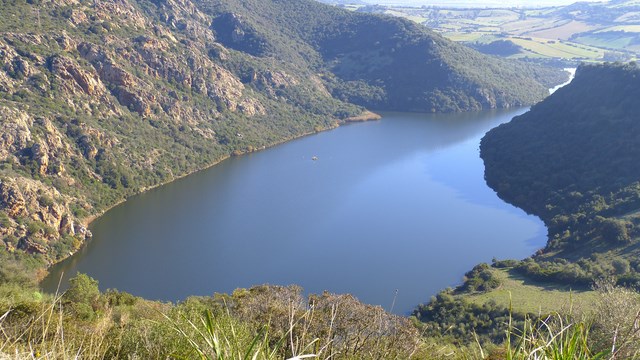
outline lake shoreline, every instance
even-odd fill
[[[303,133],[297,136],[285,138],[252,151],[240,151],[236,150],[230,154],[227,154],[217,159],[213,162],[203,167],[171,178],[171,180],[165,181],[152,186],[144,187],[135,193],[120,200],[100,211],[96,213],[83,218],[79,219],[81,224],[88,229],[92,223],[109,211],[127,202],[128,199],[142,194],[194,174],[211,168],[234,156],[240,156],[268,149],[288,142],[319,133],[335,129],[340,126],[355,123],[380,120],[383,117],[377,113],[366,110],[359,115],[342,119],[336,120],[335,126],[331,126],[317,131],[316,130]],[[89,237],[79,248],[69,253],[69,255],[56,262],[49,264],[45,269],[45,273],[36,280],[39,285],[45,278],[49,276],[49,269],[53,266],[62,262],[73,256],[85,246],[87,242],[92,241]]]
[[[406,315],[429,294],[460,284],[460,276],[478,262],[487,261],[493,256],[523,258],[535,252],[528,241],[538,233],[536,219],[532,222],[508,209],[488,212],[478,209],[504,205],[486,186],[474,142],[489,129],[525,110],[524,109],[455,114],[381,113],[385,120],[361,127],[342,126],[334,132],[293,142],[263,153],[228,160],[212,171],[206,171],[140,197],[130,197],[127,202],[90,225],[94,236],[74,257],[50,269],[50,274],[41,286],[50,293],[61,274],[65,274],[64,284],[77,272],[85,273],[99,280],[102,287],[118,289],[149,299],[177,302],[190,295],[205,296],[213,291],[224,293],[262,283],[298,284],[310,293],[350,293],[369,304],[388,305],[395,289],[401,289],[395,312]],[[439,248],[471,237],[481,242],[524,240],[518,245],[493,249],[487,246],[473,253],[475,260],[447,268],[446,275],[415,287],[409,275],[432,272],[444,265],[432,260],[425,266],[419,251],[408,256],[402,248]],[[473,234],[447,226],[450,213],[464,210],[470,218],[482,219],[482,223],[511,223],[496,237],[495,226],[475,228]],[[312,264],[331,256],[337,257],[333,270],[324,271],[322,278],[317,277],[312,267],[293,272],[284,270],[282,264],[302,256]],[[379,268],[363,271],[353,271],[348,279],[341,275],[349,268],[366,269],[370,259],[376,259],[382,248],[386,259],[410,259],[390,272]],[[352,228],[354,221],[343,222],[344,215],[357,212],[363,215],[362,223]],[[153,276],[173,262],[181,265],[160,279]],[[382,271],[374,277],[380,280],[374,288],[363,287],[372,272]],[[435,173],[422,171],[425,153],[434,161],[429,166]],[[417,216],[390,221],[405,210]],[[384,191],[374,190],[388,181],[398,185]],[[448,163],[455,158],[460,167],[450,174]],[[390,231],[399,237],[393,248],[388,245]],[[463,183],[449,179],[454,174],[465,174]],[[272,249],[277,249],[267,262],[264,256]],[[276,206],[285,197],[295,199]],[[444,147],[458,150],[441,152]],[[368,245],[357,245],[365,239]],[[360,261],[354,265],[356,253]]]

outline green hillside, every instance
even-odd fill
[[[401,18],[352,12],[311,1],[284,1],[272,2],[250,1],[201,2],[204,9],[214,17],[212,27],[225,46],[248,52],[260,57],[274,57],[287,61],[308,63],[314,71],[322,71],[332,94],[337,98],[375,109],[421,111],[462,111],[486,108],[517,106],[535,102],[545,96],[545,88],[562,78],[555,72],[517,62],[508,62],[485,56],[449,41],[422,26]],[[243,38],[234,38],[234,34],[244,33]]]
[[[485,176],[488,184],[495,189],[501,198],[542,218],[549,229],[549,243],[536,257],[522,262],[518,269],[534,277],[573,283],[590,284],[595,279],[612,276],[621,284],[638,285],[640,235],[638,231],[640,202],[640,169],[636,165],[640,157],[640,123],[638,118],[640,89],[640,69],[634,63],[626,65],[612,64],[579,67],[573,82],[509,123],[492,130],[482,140],[481,155],[485,162]]]

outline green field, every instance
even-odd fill
[[[591,289],[572,289],[567,286],[535,282],[524,278],[505,269],[492,269],[496,277],[500,279],[502,284],[499,288],[488,292],[469,295],[457,295],[479,305],[490,302],[506,307],[512,306],[514,312],[523,313],[545,314],[571,309],[581,312],[587,312],[591,310],[601,294]]]
[[[632,0],[624,2],[590,4],[582,3],[578,6],[567,9],[560,6],[534,9],[504,8],[464,8],[386,6],[384,12],[391,15],[403,17],[430,27],[453,41],[486,44],[498,40],[510,40],[523,48],[520,54],[508,55],[513,58],[563,59],[569,61],[596,61],[633,60],[640,49],[640,13],[636,8],[640,1]],[[621,7],[628,11],[621,12]],[[376,11],[381,11],[379,6]]]
[[[560,58],[573,59],[577,58],[582,59],[590,59],[594,60],[603,56],[604,50],[598,48],[570,42],[564,42],[551,40],[540,38],[524,38],[519,37],[515,38],[508,38],[512,41],[530,52],[538,55],[544,57]]]

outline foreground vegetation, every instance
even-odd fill
[[[486,264],[479,265],[467,274],[464,284],[454,290],[448,289],[433,297],[429,303],[418,306],[413,314],[422,333],[429,338],[439,338],[440,342],[464,346],[476,345],[483,353],[477,358],[520,359],[633,359],[640,357],[640,327],[638,323],[640,296],[636,291],[615,286],[606,282],[595,284],[593,290],[563,291],[562,286],[546,282],[542,290],[539,285],[523,284],[517,277],[507,276],[503,269],[504,263],[497,262],[491,267]],[[470,288],[483,282],[483,290]]]
[[[237,290],[231,295],[217,295],[213,297],[191,297],[176,305],[149,301],[113,290],[100,294],[96,281],[82,274],[71,279],[71,287],[62,295],[43,295],[33,289],[7,285],[1,287],[0,306],[0,353],[17,358],[32,358],[54,359],[80,356],[82,358],[141,358],[150,359],[173,358],[207,358],[212,359],[241,358],[279,359],[313,354],[322,358],[410,358],[419,354],[421,342],[417,330],[404,318],[386,313],[380,308],[362,304],[351,296],[326,294],[303,297],[300,287],[286,287],[266,286]]]
[[[627,359],[638,358],[640,347],[640,329],[637,324],[640,300],[637,294],[625,289],[608,286],[600,288],[592,309],[578,314],[570,310],[522,317],[506,312],[500,327],[501,335],[494,341],[487,341],[483,333],[475,332],[472,327],[482,330],[471,318],[459,319],[453,325],[446,325],[443,318],[422,323],[387,313],[382,308],[362,304],[350,295],[321,294],[304,297],[299,287],[260,286],[249,289],[239,289],[229,295],[219,294],[212,297],[191,297],[177,304],[153,302],[113,290],[101,293],[95,280],[81,274],[71,280],[71,287],[63,294],[49,295],[21,286],[2,284],[0,290],[0,359],[63,359],[72,358],[95,359],[109,358],[180,359],[302,359],[306,358],[333,359]],[[448,316],[486,312],[486,307],[469,309],[474,306],[458,298],[458,307],[447,311]],[[461,334],[451,328],[468,324],[470,331]],[[450,327],[434,333],[433,326],[439,325]],[[439,299],[433,304],[455,301]]]

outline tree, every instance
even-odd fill
[[[69,280],[70,286],[68,290],[64,293],[63,298],[67,303],[84,304],[93,306],[96,303],[100,296],[100,292],[98,286],[98,281],[85,274],[80,273]]]

